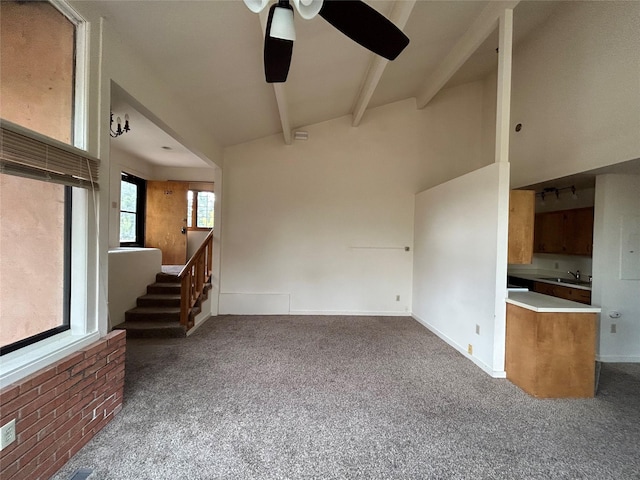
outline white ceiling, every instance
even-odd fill
[[[71,2],[81,10],[92,9],[103,15],[123,40],[175,93],[191,114],[224,147],[283,132],[280,110],[284,109],[292,130],[352,113],[371,63],[375,56],[340,33],[320,17],[307,21],[296,15],[295,24],[297,36],[288,80],[281,88],[286,94],[286,102],[278,104],[273,86],[265,82],[262,61],[263,35],[259,16],[249,11],[241,0],[226,1],[150,0],[141,1],[82,0]],[[416,96],[443,59],[488,3],[484,1],[443,1],[417,0],[404,29],[410,40],[409,46],[395,61],[389,62],[368,104],[369,108]],[[121,149],[155,164],[169,166],[206,166],[204,162],[189,152],[145,115],[135,109],[127,95],[115,88],[112,105],[115,115],[129,114],[132,131],[112,141],[112,148]],[[497,33],[493,33],[450,82],[450,86],[482,78],[496,68]],[[523,1],[514,11],[514,33],[516,43],[546,20],[552,13],[558,2]],[[368,1],[369,4],[389,18],[396,1]],[[170,146],[172,150],[161,150],[161,146]]]

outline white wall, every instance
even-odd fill
[[[158,249],[123,248],[110,250],[108,255],[109,261],[109,283],[108,287],[109,309],[109,328],[124,322],[126,311],[136,306],[136,299],[140,296],[145,294],[148,285],[155,282],[156,274],[161,271],[162,252]]]
[[[483,85],[479,82],[443,91],[425,110],[417,110],[412,99],[369,110],[366,121],[356,128],[350,127],[351,117],[345,117],[307,127],[310,140],[285,146],[280,135],[228,148],[225,152],[223,208],[224,220],[222,262],[221,310],[232,314],[240,306],[251,313],[290,313],[409,314],[411,303],[412,251],[406,252],[404,246],[412,247],[414,194],[423,189],[483,166],[482,141]]]
[[[415,198],[415,215],[413,289],[413,316],[491,375],[504,378],[504,349],[506,281],[506,246],[508,215],[509,164],[493,164],[420,193]],[[468,354],[468,344],[473,345],[473,355]],[[476,325],[480,333],[476,334]]]
[[[601,307],[599,347],[599,359],[603,361],[622,362],[640,362],[640,175],[621,175],[609,174],[596,177],[596,195],[594,237],[593,280],[594,287],[592,303]],[[620,318],[611,318],[608,313],[615,310],[621,314]],[[611,333],[612,323],[616,324],[617,333]]]
[[[640,29],[637,24],[640,13],[640,2],[563,2],[547,23],[538,28],[528,39],[514,48],[511,119],[512,126],[522,122],[522,130],[518,133],[511,129],[510,150],[512,186],[519,187],[633,159],[640,157],[640,90],[638,81],[640,69]]]

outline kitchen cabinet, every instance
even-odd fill
[[[594,211],[593,207],[541,213],[535,214],[534,240],[534,253],[550,253],[588,256],[592,255],[593,235],[593,223]]]
[[[568,287],[557,285],[541,282],[534,282],[533,291],[544,294],[586,304],[591,304],[591,291],[589,290]]]
[[[531,264],[533,255],[534,235],[535,199],[535,191],[531,190],[510,190],[509,209],[508,250],[508,264]]]
[[[585,398],[594,396],[595,384],[596,313],[585,313],[571,309],[555,311],[536,311],[534,307],[526,308],[508,303],[506,318],[505,368],[507,378],[528,393],[539,398]]]

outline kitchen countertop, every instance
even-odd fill
[[[578,289],[590,291],[592,290],[591,285],[581,285],[569,283],[565,283],[547,279],[552,277],[559,278],[565,278],[570,279],[569,277],[565,277],[557,272],[551,273],[538,273],[508,272],[508,276],[514,277],[541,282],[565,287]]]
[[[599,313],[601,308],[588,305],[560,298],[533,292],[509,291],[506,302],[523,308],[537,312],[577,313]]]

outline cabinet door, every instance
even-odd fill
[[[563,246],[564,212],[560,211],[556,212],[551,212],[536,214],[535,219],[534,244],[534,252],[539,253],[564,253]]]
[[[564,234],[565,240],[564,242],[567,254],[582,255],[592,255],[594,214],[594,208],[582,208],[580,209],[570,210],[565,212],[565,217]]]
[[[532,264],[534,238],[535,191],[531,190],[515,190],[510,192],[509,211],[508,257],[508,264]]]

